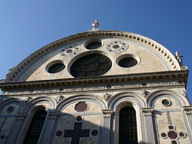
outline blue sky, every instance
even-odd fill
[[[31,1],[21,0],[1,0],[0,5],[0,79],[4,79],[6,74],[11,67],[15,66],[32,53],[42,47],[54,41],[67,36],[87,31],[92,28],[91,23],[96,19],[100,20],[100,30],[116,30],[132,32],[146,36],[162,44],[172,52],[179,51],[183,58],[184,63],[191,71],[192,67],[191,59],[192,55],[191,49],[192,49],[191,41],[192,27],[192,0],[113,0],[55,0],[35,0]],[[192,101],[192,83],[191,81],[192,77],[190,72],[188,80],[187,92],[191,101]]]

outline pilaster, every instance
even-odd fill
[[[54,130],[55,123],[57,119],[59,116],[59,111],[55,110],[51,110],[53,111],[48,111],[48,117],[46,119],[46,123],[44,125],[42,133],[41,131],[41,136],[39,142],[37,143],[42,144],[49,144],[51,140]]]
[[[146,143],[149,144],[155,144],[155,135],[154,130],[153,119],[152,115],[153,109],[151,108],[143,108],[142,110],[144,117],[145,122],[146,136],[146,141],[147,139]]]
[[[192,106],[183,106],[183,109],[186,115],[187,119],[190,129],[191,133],[192,131]]]
[[[111,115],[113,114],[113,110],[109,109],[105,109],[101,112],[103,112],[103,120],[104,118],[103,125],[103,131],[102,140],[102,144],[112,144],[110,143],[111,137],[110,138],[111,134],[110,136],[111,130]]]
[[[16,119],[11,131],[10,132],[9,136],[6,142],[6,143],[11,144],[15,144],[15,142],[16,142],[18,138],[18,134],[20,133],[20,130],[24,121],[27,116],[27,114],[23,113],[18,113],[16,117]]]

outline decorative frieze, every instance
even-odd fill
[[[102,84],[98,84],[96,81],[96,83],[89,85],[85,84],[84,87],[80,87],[83,85],[76,84],[78,85],[69,86],[71,85],[63,86],[62,91],[58,90],[59,88],[49,87],[49,90],[46,86],[45,89],[41,89],[33,90],[33,92],[29,92],[27,89],[26,91],[23,89],[18,89],[13,92],[14,91],[8,92],[7,91],[7,96],[10,95],[29,95],[44,94],[61,93],[79,92],[96,91],[109,91],[118,90],[135,89],[143,89],[143,86],[140,84],[143,82],[130,82],[128,83],[124,82],[120,83],[115,83],[109,88],[105,85],[101,83]],[[159,81],[149,81],[145,87],[147,89],[159,87],[173,87],[179,86],[177,87],[183,86],[183,83],[181,84],[176,81],[172,80],[174,81],[166,81],[159,83],[157,82]],[[142,90],[141,92],[143,96],[148,96],[146,95],[150,94]],[[57,101],[59,102],[60,97],[57,97]]]

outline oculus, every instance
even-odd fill
[[[168,107],[169,106],[173,105],[172,104],[172,102],[171,101],[167,99],[163,99],[162,102],[163,105]]]
[[[138,64],[138,60],[132,55],[124,55],[120,56],[117,60],[117,62],[120,67],[127,68],[132,67]]]
[[[87,49],[95,49],[99,48],[102,44],[99,40],[96,40],[88,42],[85,46]]]
[[[7,109],[7,113],[10,113],[14,111],[15,109],[15,107],[13,106],[9,106]]]
[[[106,49],[110,52],[117,53],[123,52],[127,50],[129,45],[123,42],[119,41],[115,41],[107,45]]]
[[[48,64],[47,68],[46,68],[48,72],[54,74],[52,73],[57,73],[61,71],[65,68],[65,65],[60,61],[53,61],[55,62],[50,62],[52,63]]]
[[[72,76],[75,77],[83,77],[96,76],[100,76],[104,74],[109,71],[110,67],[111,69],[112,64],[111,60],[107,57],[101,54],[91,54],[82,57],[76,60],[72,65],[70,71]]]

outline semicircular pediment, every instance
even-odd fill
[[[29,81],[42,80],[61,79],[77,77],[102,76],[103,75],[117,75],[130,74],[156,72],[167,71],[182,70],[178,62],[174,56],[165,47],[151,39],[137,34],[127,32],[117,31],[96,31],[94,32],[87,32],[74,35],[58,40],[43,47],[29,56],[25,59],[16,67],[12,71],[7,77],[5,81],[6,82]]]

